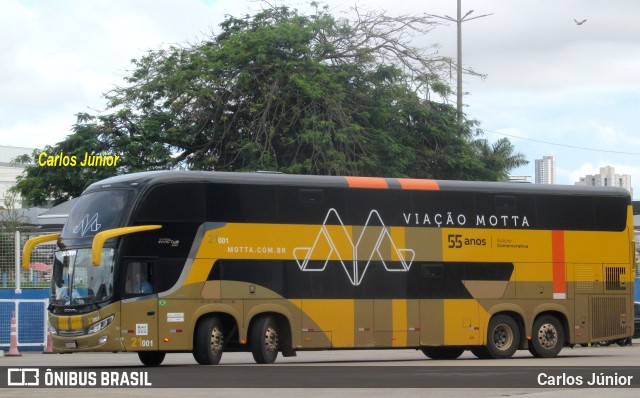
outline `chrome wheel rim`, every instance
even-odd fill
[[[493,332],[493,338],[494,346],[498,349],[503,351],[509,349],[513,344],[514,335],[513,334],[513,330],[508,326],[504,324],[501,324],[496,326]]]
[[[222,331],[217,327],[212,328],[210,343],[211,352],[215,354],[217,354],[222,351],[223,341],[223,336]]]
[[[554,325],[548,323],[544,323],[540,328],[538,332],[538,340],[541,346],[547,349],[553,348],[557,344],[558,338],[558,333]]]
[[[265,332],[265,345],[266,351],[270,353],[277,352],[278,348],[278,335],[276,330],[270,327],[268,327]]]

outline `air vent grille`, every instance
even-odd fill
[[[604,340],[608,340],[623,337],[626,332],[625,324],[627,320],[625,301],[625,297],[592,297],[591,304],[591,335],[593,339]],[[631,322],[634,322],[631,316]]]
[[[605,289],[609,291],[615,291],[626,290],[625,286],[621,280],[621,276],[625,275],[625,267],[605,267],[605,281],[606,279]]]

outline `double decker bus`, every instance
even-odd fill
[[[53,347],[56,352],[109,351],[136,351],[143,365],[159,366],[169,352],[191,352],[199,364],[218,364],[224,351],[250,351],[257,363],[273,363],[279,354],[292,357],[300,350],[339,349],[416,348],[432,359],[455,359],[468,349],[478,358],[509,358],[518,350],[528,350],[536,357],[556,357],[564,346],[633,336],[633,285],[635,253],[630,195],[625,189],[388,178],[179,171],[159,171],[117,176],[93,184],[78,198],[61,233],[29,240],[24,250],[23,265],[28,266],[32,247],[45,241],[57,240],[48,311]]]

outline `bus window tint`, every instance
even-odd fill
[[[388,190],[382,195],[378,192],[365,189],[353,189],[348,191],[348,210],[346,215],[344,221],[350,225],[360,225],[383,226],[401,225],[405,224],[405,220],[403,216],[410,213],[411,205],[411,193],[399,190]],[[403,211],[398,211],[398,209],[403,209]]]
[[[155,291],[160,292],[166,291],[173,287],[179,278],[184,266],[185,260],[180,258],[175,259],[173,258],[161,258],[156,260],[158,276],[155,281]]]
[[[137,216],[137,221],[165,221],[188,222],[201,222],[204,218],[203,188],[202,184],[168,184],[158,186],[151,190],[143,202]]]
[[[626,226],[626,219],[627,215],[626,206],[628,203],[627,199],[623,197],[594,197],[595,211],[595,228],[599,230],[616,231],[623,231]]]
[[[343,214],[345,207],[345,194],[344,190],[332,188],[312,188],[294,187],[278,187],[279,215],[279,222],[289,224],[296,224],[301,222],[301,220],[308,220],[312,222],[320,224],[326,219],[329,209],[335,209],[338,214]],[[331,217],[328,223],[337,223]]]
[[[538,195],[536,199],[537,205],[537,214],[538,228],[545,229],[568,230],[593,230],[594,226],[594,217],[593,198],[589,196],[544,195]]]
[[[475,221],[473,215],[475,212],[475,199],[473,193],[467,192],[445,192],[423,191],[413,191],[413,209],[415,214],[418,214],[418,222],[422,225],[429,226],[441,226],[447,222],[448,214],[452,217],[454,224],[459,224],[458,216],[463,215],[469,219]],[[425,220],[426,216],[428,216],[428,220]]]
[[[127,272],[125,276],[125,294],[130,295],[149,294],[154,291],[153,286],[153,270],[152,263],[146,262],[133,261],[128,264]]]
[[[114,228],[121,226],[123,218],[129,210],[132,196],[134,191],[122,189],[115,190],[95,191],[81,196],[71,211],[63,229],[61,238],[85,238],[94,236],[97,232]]]
[[[208,184],[206,190],[207,221],[222,222],[277,222],[277,197],[276,188],[272,186],[261,185]]]
[[[421,269],[421,273],[423,278],[442,278],[444,273],[443,271],[444,267],[442,263],[436,263],[432,264],[422,264]]]

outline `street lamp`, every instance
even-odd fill
[[[469,18],[466,18],[474,11],[472,10],[468,11],[464,16],[461,16],[461,0],[457,0],[457,18],[453,18],[447,15],[443,16],[434,15],[430,14],[430,16],[450,21],[457,24],[457,112],[458,122],[462,124],[462,46],[462,36],[461,27],[463,22],[488,16],[493,15],[493,13],[489,14],[485,14]]]

